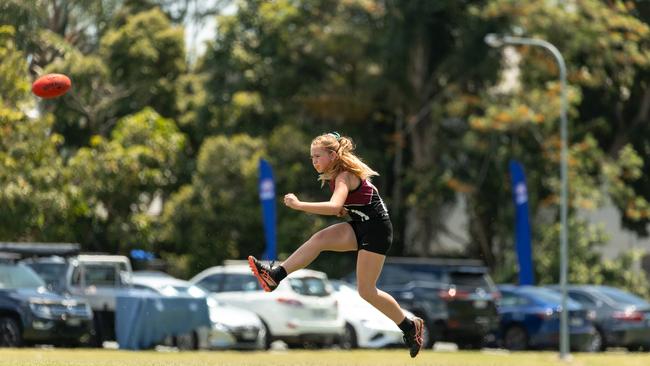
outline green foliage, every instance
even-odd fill
[[[0,212],[0,240],[42,240],[46,238],[54,240],[70,237],[62,226],[69,203],[62,192],[65,186],[65,182],[62,172],[62,162],[55,150],[62,140],[58,135],[51,133],[52,120],[51,116],[29,118],[25,111],[33,106],[32,101],[27,98],[29,89],[27,66],[24,60],[24,54],[16,49],[11,39],[13,28],[8,26],[1,26],[0,32],[0,204],[3,208]]]
[[[363,7],[360,2],[339,3],[326,0],[301,3],[288,1],[271,2],[253,0],[238,2],[239,8],[236,14],[220,17],[218,22],[217,37],[200,64],[200,70],[207,75],[208,98],[198,123],[208,126],[207,131],[228,132],[246,131],[256,134],[269,134],[276,126],[299,113],[307,131],[321,133],[322,124],[328,126],[342,126],[343,122],[363,124],[370,122],[373,100],[366,87],[368,83],[378,83],[381,68],[377,61],[366,58],[367,44],[372,36],[373,6]],[[346,129],[355,128],[346,124]]]
[[[507,165],[513,157],[525,165],[534,232],[536,270],[541,283],[556,282],[560,160],[558,71],[552,56],[537,46],[492,50],[483,43],[485,33],[493,31],[547,39],[560,49],[569,67],[569,148],[571,281],[610,283],[634,289],[644,288],[643,279],[629,270],[632,253],[610,262],[602,260],[599,249],[608,239],[600,229],[578,219],[583,211],[596,209],[610,198],[623,214],[625,226],[647,236],[650,208],[648,127],[650,98],[649,8],[641,1],[524,2],[509,0],[460,1],[286,0],[237,0],[237,11],[217,18],[217,33],[193,71],[187,66],[182,29],[176,25],[196,2],[110,0],[8,1],[0,3],[0,23],[15,27],[0,26],[0,163],[0,194],[5,210],[0,231],[4,237],[80,240],[88,249],[119,253],[136,246],[152,250],[175,263],[175,273],[187,275],[223,260],[261,253],[264,246],[257,188],[257,163],[264,156],[275,168],[278,203],[278,243],[281,257],[286,256],[314,232],[330,223],[330,218],[293,211],[280,204],[284,193],[293,192],[305,200],[326,200],[330,192],[320,188],[308,159],[310,138],[325,131],[337,130],[356,139],[359,154],[382,175],[375,180],[391,211],[396,231],[395,254],[430,255],[468,255],[485,259],[500,280],[512,280],[516,274],[512,237],[513,215]],[[60,71],[72,77],[73,89],[63,97],[38,103],[42,117],[28,119],[34,102],[29,96],[29,83],[34,75]],[[437,244],[450,208],[464,194],[470,239],[463,253],[447,253]],[[348,257],[323,257],[313,266],[340,275],[349,264]],[[154,208],[162,204],[162,214],[158,218]]]
[[[75,50],[70,50],[62,57],[45,67],[44,73],[56,72],[66,74],[72,81],[71,90],[65,95],[55,100],[43,100],[40,105],[44,110],[49,111],[55,116],[54,130],[65,137],[65,154],[71,154],[78,148],[89,145],[91,136],[97,135],[108,137],[118,118],[116,102],[125,96],[124,91],[119,89],[110,83],[109,78],[110,71],[102,59],[95,55],[85,55]]]
[[[544,2],[522,3],[506,1],[490,1],[479,14],[492,21],[505,21],[508,27],[518,29],[526,36],[548,40],[558,47],[567,61],[570,86],[569,93],[569,177],[571,221],[569,242],[571,262],[569,268],[569,280],[575,282],[611,283],[626,287],[643,295],[648,294],[635,287],[645,281],[644,277],[625,270],[630,258],[625,255],[615,261],[603,261],[598,248],[609,240],[594,226],[578,219],[580,211],[600,208],[607,193],[619,200],[619,206],[626,202],[640,202],[639,211],[643,210],[645,200],[636,196],[630,184],[640,177],[632,173],[644,163],[630,145],[618,157],[613,154],[609,137],[603,138],[602,119],[595,119],[595,113],[602,105],[603,92],[629,88],[647,64],[641,39],[648,31],[647,25],[640,22],[627,9],[613,5],[604,7],[601,1],[587,1],[571,5],[553,5]],[[559,118],[560,93],[556,63],[547,51],[539,47],[516,47],[516,54],[503,52],[504,78],[494,86],[485,89],[473,103],[454,109],[472,111],[464,151],[475,151],[474,156],[493,166],[506,166],[508,158],[516,157],[526,166],[528,187],[534,231],[533,242],[536,269],[541,283],[558,282],[559,202],[560,183],[559,170],[560,159]],[[508,178],[504,171],[494,176],[485,175],[474,198],[482,202],[471,205],[480,208],[477,215],[488,229],[488,236],[504,243],[510,243],[512,211],[499,209],[500,202],[510,200],[507,195],[490,193],[498,191],[498,182]],[[496,250],[498,263],[514,263],[512,245],[503,243]],[[506,82],[505,74],[515,69],[522,74],[517,83]],[[498,277],[511,280],[515,274],[506,268],[498,270]],[[496,223],[487,221],[496,214],[498,218]],[[478,177],[479,171],[473,171],[470,176]],[[591,107],[596,99],[599,107]],[[602,187],[609,187],[609,192],[604,192]],[[612,119],[607,125],[616,125]],[[503,49],[493,51],[501,54]],[[474,178],[463,179],[474,182]]]
[[[151,106],[162,115],[168,117],[175,117],[177,112],[176,107],[176,81],[185,70],[185,56],[183,28],[172,26],[165,14],[158,7],[151,10],[135,14],[128,18],[125,25],[119,28],[109,30],[102,39],[100,52],[110,70],[110,79],[113,84],[122,86],[126,92],[126,96],[118,103],[118,113],[122,115],[134,112],[146,106]]]
[[[24,54],[16,49],[15,45],[12,39],[15,35],[15,28],[3,24],[0,28],[0,96],[1,106],[6,109],[13,107],[22,107],[29,92],[30,86],[27,70],[24,66]],[[8,109],[5,113],[9,112]]]
[[[314,233],[333,219],[316,215],[310,215],[287,208],[282,201],[285,193],[295,193],[300,199],[308,201],[320,201],[328,199],[330,193],[328,187],[321,187],[317,179],[317,174],[314,170],[309,159],[309,150],[311,138],[288,124],[277,127],[268,138],[268,149],[269,153],[267,159],[273,167],[276,184],[276,190],[278,225],[277,229],[278,243],[278,258],[285,258]]]
[[[588,135],[593,136],[606,161],[612,163],[602,167],[625,163],[625,157],[640,151],[641,165],[646,170],[649,163],[646,136],[648,132],[646,121],[650,118],[650,110],[646,107],[650,101],[650,88],[646,81],[650,75],[650,26],[641,17],[643,9],[642,3],[615,1],[606,3],[596,0],[558,6],[538,2],[522,5],[506,0],[492,2],[484,9],[486,18],[507,18],[510,26],[520,28],[529,36],[536,36],[553,42],[563,53],[569,67],[569,81],[583,95],[573,111],[572,135],[578,141]],[[650,197],[647,177],[625,175],[617,177],[610,176],[615,170],[609,169],[608,181],[620,183],[610,186],[610,191],[623,216],[623,224],[644,236],[648,234],[647,225],[650,221],[650,213],[647,202]],[[557,74],[557,70],[551,59],[538,48],[522,48],[524,77],[528,83]],[[622,150],[629,151],[621,156]]]
[[[109,140],[96,136],[91,141],[91,147],[81,148],[69,161],[69,172],[73,185],[80,191],[84,204],[84,209],[77,213],[76,232],[88,233],[82,243],[92,249],[103,248],[122,253],[131,248],[151,245],[153,241],[151,229],[152,216],[148,212],[157,197],[164,197],[175,184],[185,138],[178,130],[174,122],[160,117],[156,112],[148,108],[132,116],[126,117],[119,121]]]
[[[638,253],[630,252],[621,254],[618,258],[612,260],[602,259],[600,252],[602,246],[609,240],[606,233],[602,227],[588,223],[580,219],[572,219],[569,225],[570,240],[569,259],[569,273],[568,282],[574,284],[604,284],[624,288],[650,299],[650,284],[645,274],[641,272],[630,270],[633,266],[634,259],[638,260]],[[554,224],[543,227],[540,240],[536,244],[538,248],[535,259],[537,265],[536,274],[540,284],[559,284],[559,239],[560,225]]]
[[[264,244],[257,188],[257,171],[259,158],[264,156],[264,144],[262,140],[245,135],[237,135],[230,137],[219,135],[205,140],[198,155],[197,168],[192,178],[192,183],[181,187],[170,199],[166,205],[161,219],[160,240],[167,251],[182,253],[192,253],[189,265],[191,273],[219,263],[228,258],[242,258],[251,253],[262,252]]]
[[[64,151],[70,156],[78,147],[88,146],[90,137],[97,135],[108,137],[119,118],[150,106],[166,117],[175,117],[177,112],[177,100],[178,86],[175,81],[186,71],[182,28],[174,27],[158,8],[153,7],[149,11],[130,15],[116,28],[102,28],[101,49],[92,53],[84,53],[82,47],[76,47],[60,34],[45,30],[40,33],[40,42],[47,48],[55,48],[57,57],[44,67],[43,73],[54,72],[67,74],[73,82],[72,90],[60,99],[42,102],[43,108],[56,115],[55,130],[65,137]],[[107,14],[114,10],[115,4],[104,4]],[[96,16],[101,18],[107,15],[99,11]],[[95,48],[100,48],[98,39]],[[99,1],[92,1],[95,7]]]
[[[0,3],[0,24],[14,29],[14,41],[19,49],[25,50],[31,46],[35,36],[38,32],[39,28],[42,24],[39,24],[39,20],[45,17],[46,10],[42,5],[42,1],[38,0],[5,0]]]

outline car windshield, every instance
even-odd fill
[[[456,272],[450,272],[450,282],[460,288],[466,287],[469,288],[481,288],[487,291],[490,291],[491,287],[487,280],[486,281],[486,276],[482,273]]]
[[[616,302],[624,304],[640,306],[647,306],[648,304],[646,301],[632,294],[615,288],[607,287],[602,287],[597,289],[598,290]]]
[[[52,286],[57,287],[65,278],[67,267],[65,263],[31,263],[27,265],[32,268],[47,284]]]
[[[533,288],[524,288],[520,289],[521,293],[536,300],[548,303],[561,304],[562,300],[562,297],[560,293],[546,288],[540,288],[537,287]],[[581,305],[579,303],[567,297],[567,304],[570,306],[577,307]]]
[[[14,265],[0,264],[0,288],[7,289],[30,288],[36,288],[45,286],[45,282],[31,269],[24,265]]]
[[[227,274],[224,280],[223,286],[220,290],[220,292],[243,291],[249,292],[252,291],[258,291],[262,290],[262,289],[255,277],[251,274]],[[204,285],[203,281],[201,284]]]
[[[442,280],[442,273],[429,270],[426,266],[414,266],[406,268],[402,268],[397,264],[388,263],[384,266],[379,281],[382,286],[386,286],[403,285],[415,281],[432,283],[440,283]]]
[[[562,299],[560,294],[556,292],[550,290],[540,289],[534,289],[522,289],[522,293],[530,296],[547,302],[560,303]]]
[[[302,295],[313,296],[326,296],[330,294],[330,290],[329,289],[326,282],[322,279],[314,277],[305,277],[301,278],[290,278],[290,284],[293,290],[298,293]]]

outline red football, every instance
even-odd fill
[[[35,80],[32,85],[32,92],[36,95],[42,98],[47,99],[58,97],[66,93],[71,88],[71,80],[66,75],[53,73],[44,75]]]

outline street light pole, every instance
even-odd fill
[[[552,44],[544,40],[510,36],[500,36],[492,33],[486,35],[484,39],[487,44],[492,47],[501,47],[507,44],[539,46],[544,48],[551,52],[557,62],[559,69],[561,85],[561,200],[561,208],[560,213],[561,217],[560,252],[560,276],[561,298],[560,331],[560,358],[564,360],[568,359],[569,345],[567,298],[568,247],[568,228],[567,221],[568,209],[567,205],[568,195],[568,149],[567,142],[568,138],[567,121],[567,111],[568,107],[567,94],[566,67],[564,59],[559,50]]]

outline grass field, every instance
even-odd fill
[[[215,365],[242,366],[246,365],[263,366],[287,366],[291,365],[310,366],[348,366],[352,365],[375,366],[401,365],[470,366],[562,366],[566,365],[585,366],[650,366],[650,354],[641,353],[571,354],[572,359],[566,363],[559,360],[557,352],[532,352],[512,353],[492,351],[460,352],[439,352],[427,351],[422,353],[415,359],[410,358],[406,350],[380,350],[346,351],[331,350],[315,351],[231,352],[214,351],[208,352],[166,352],[144,351],[92,350],[32,349],[0,349],[0,365],[31,366],[68,366],[72,365],[95,366],[138,366]]]

